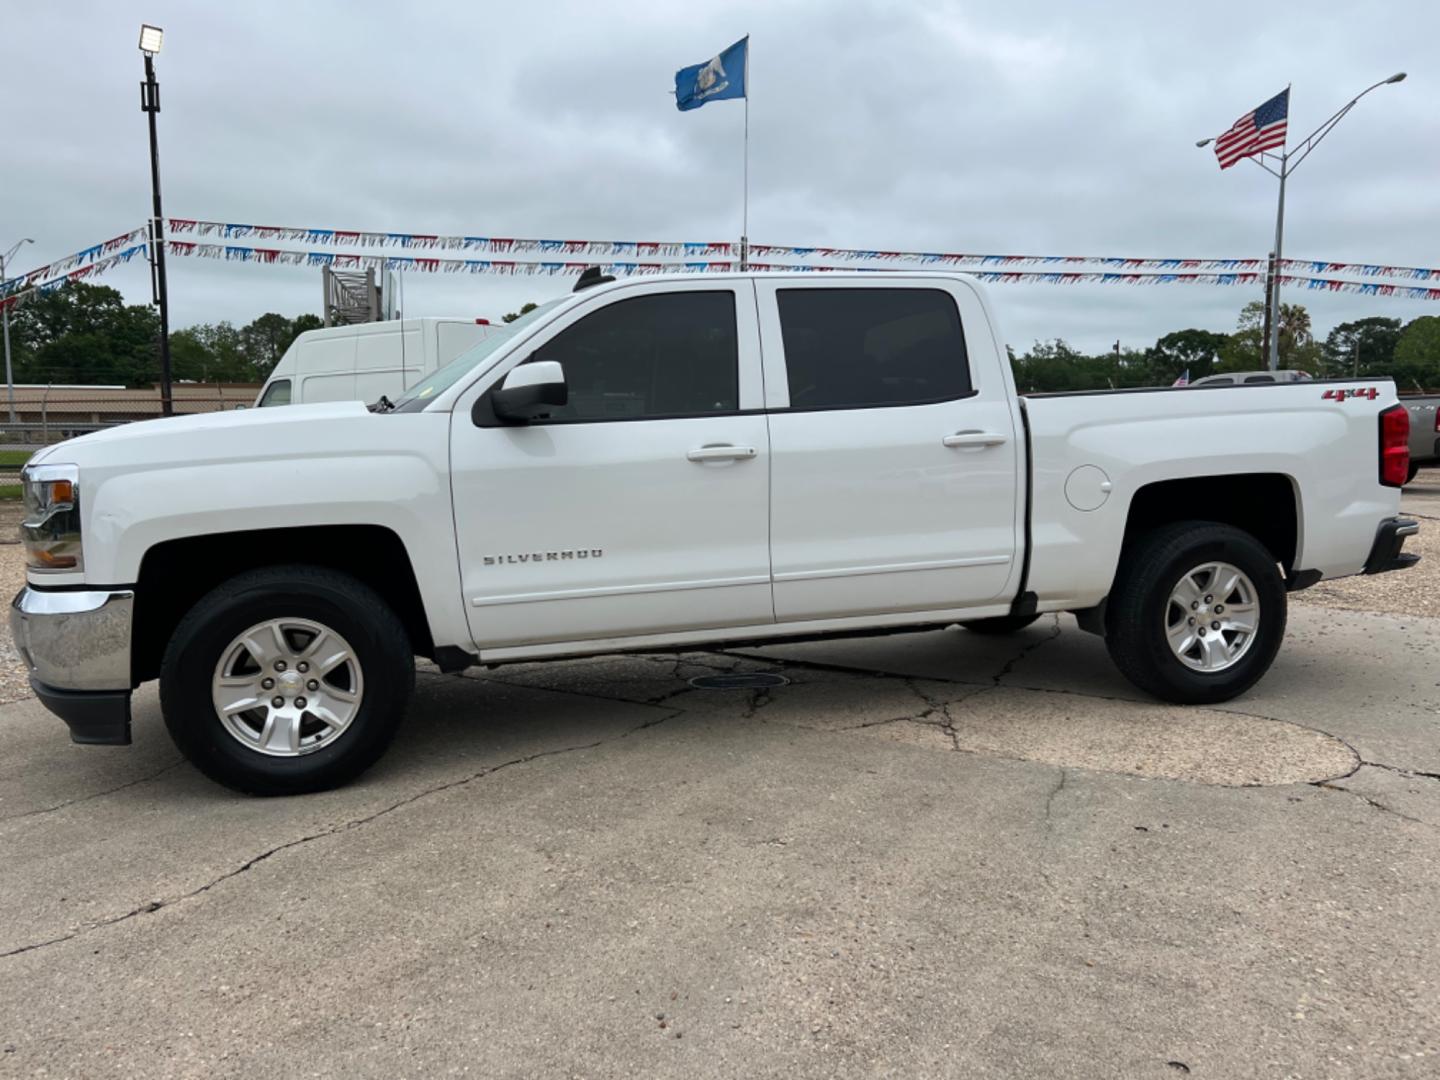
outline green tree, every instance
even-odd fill
[[[1213,369],[1218,372],[1257,370],[1267,368],[1268,363],[1263,336],[1265,303],[1259,299],[1244,305],[1237,321],[1237,329],[1221,352],[1219,361]],[[1318,367],[1322,358],[1320,347],[1314,341],[1310,315],[1303,305],[1282,303],[1280,307],[1279,366],[1286,369],[1301,369],[1313,371]]]
[[[1217,359],[1230,340],[1228,335],[1196,328],[1170,332],[1159,339],[1145,354],[1149,369],[1148,373],[1153,385],[1169,385],[1187,370],[1192,381],[1212,374]]]
[[[324,322],[320,317],[310,313],[304,313],[292,320],[292,336],[291,341],[301,333],[311,330],[324,328]]]
[[[1395,347],[1391,373],[1400,389],[1440,387],[1440,316],[1420,316],[1406,325]]]
[[[199,324],[171,334],[172,368],[174,378],[186,381],[211,382],[254,382],[259,378],[256,368],[249,358],[242,332],[229,323],[224,321],[214,324]]]
[[[281,357],[302,331],[323,327],[322,321],[314,315],[305,314],[293,319],[274,313],[266,313],[239,330],[228,322],[200,324],[171,333],[172,370],[176,379],[203,382],[261,382],[267,377]]]
[[[1393,318],[1370,317],[1340,324],[1331,330],[1324,343],[1321,373],[1330,376],[1344,376],[1364,374],[1391,375],[1395,349],[1401,335],[1401,320]]]
[[[150,305],[126,305],[117,289],[80,282],[69,282],[59,288],[33,296],[11,312],[11,337],[16,382],[148,385],[158,375],[158,315]]]
[[[272,370],[290,344],[295,335],[293,320],[273,312],[259,316],[240,331],[241,344],[247,361],[257,369],[262,378]]]
[[[507,314],[502,317],[504,322],[508,324],[515,321],[524,315],[535,309],[538,305],[533,302],[527,302],[516,312]]]

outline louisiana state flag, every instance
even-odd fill
[[[708,61],[680,69],[675,76],[675,91],[677,108],[682,111],[695,109],[711,101],[746,97],[746,85],[748,69],[748,35]]]

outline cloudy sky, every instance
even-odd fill
[[[1287,256],[1428,266],[1440,264],[1440,141],[1436,137],[1440,5],[1424,0],[1366,4],[963,2],[549,3],[246,0],[246,4],[0,1],[0,82],[9,106],[0,145],[0,252],[21,235],[37,240],[15,260],[25,270],[142,224],[149,210],[149,177],[136,36],[142,20],[163,25],[161,142],[166,212],[176,217],[364,230],[605,239],[731,240],[740,232],[742,102],[721,102],[682,115],[670,96],[675,68],[705,60],[747,32],[752,36],[750,237],[761,242],[894,249],[1175,257],[1263,257],[1274,235],[1275,180],[1246,162],[1221,174],[1211,153],[1193,145],[1292,83],[1292,144],[1362,88],[1403,69],[1409,80],[1374,91],[1293,177],[1287,197]],[[1005,337],[1016,346],[1059,335],[1087,348],[1150,344],[1158,334],[1191,325],[1227,331],[1253,289],[994,286]],[[171,264],[172,324],[319,310],[319,270],[174,259]],[[499,314],[569,288],[563,280],[411,274],[404,281],[407,314]],[[1307,294],[1318,332],[1351,317],[1440,313],[1440,303]],[[147,273],[139,263],[104,278],[138,303],[148,296]]]

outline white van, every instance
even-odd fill
[[[415,383],[489,336],[510,333],[507,327],[479,319],[451,318],[416,318],[323,328],[301,333],[283,355],[256,398],[257,407],[302,403],[360,400],[371,405],[383,395],[394,399]]]

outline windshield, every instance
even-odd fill
[[[422,410],[437,396],[452,386],[477,367],[514,336],[512,331],[526,326],[568,298],[563,296],[538,306],[505,327],[502,332],[489,335],[474,346],[412,387],[394,401],[392,412],[414,412]]]

